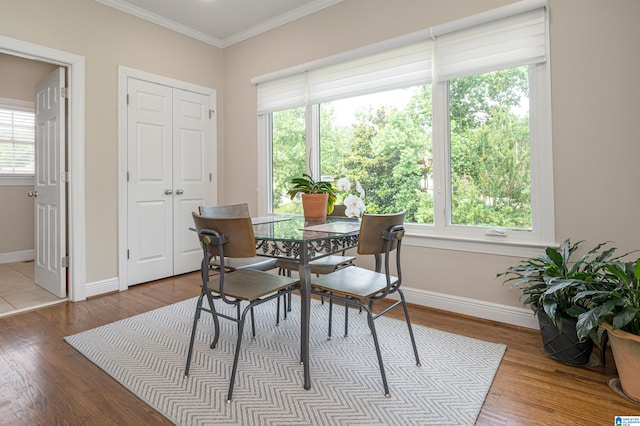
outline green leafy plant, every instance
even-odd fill
[[[602,321],[609,321],[614,329],[621,329],[632,334],[640,336],[640,258],[633,262],[611,262],[605,265],[606,274],[605,279],[600,282],[598,288],[581,291],[574,297],[579,301],[588,300],[592,308],[579,315],[577,326],[578,337],[584,337],[588,335],[595,339],[595,330]]]
[[[575,298],[581,292],[597,290],[606,273],[604,269],[616,248],[600,251],[607,243],[599,244],[576,261],[572,262],[572,256],[584,241],[579,241],[573,245],[568,238],[559,248],[547,247],[545,251],[546,255],[530,258],[508,268],[506,272],[497,275],[505,277],[504,283],[510,283],[512,287],[519,288],[524,298],[524,304],[529,304],[536,315],[542,309],[560,332],[563,317],[570,317],[577,318],[591,308],[594,302],[587,297]]]
[[[332,213],[337,196],[335,189],[334,191],[332,182],[326,181],[316,181],[309,175],[303,172],[302,177],[295,177],[290,180],[291,188],[286,192],[292,200],[299,194],[328,194],[327,213]]]

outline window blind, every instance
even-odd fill
[[[307,101],[312,104],[404,87],[421,84],[426,84],[431,82],[432,41],[429,40],[373,55],[310,71],[307,75]]]
[[[545,10],[541,8],[513,16],[446,34],[437,37],[436,73],[438,80],[444,80],[524,65],[544,62],[546,58]]]
[[[34,114],[31,112],[26,112],[0,108],[0,174],[34,174],[34,138],[35,134],[34,125]]]
[[[261,83],[258,87],[257,107],[258,113],[273,112],[303,106],[306,102],[306,74],[301,72],[293,75]]]
[[[547,54],[545,0],[524,0],[509,5],[381,43],[272,73],[252,79],[252,83],[257,84],[257,110],[259,114],[376,92],[422,84],[512,67],[544,62]]]

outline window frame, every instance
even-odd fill
[[[14,174],[0,173],[0,186],[32,186],[35,182],[35,170],[33,174]],[[33,102],[13,99],[5,98],[0,98],[0,108],[18,111],[34,113],[34,120],[35,118],[35,106]],[[35,154],[35,133],[34,135],[34,156]]]
[[[429,81],[432,86],[434,202],[434,224],[404,224],[407,231],[405,243],[412,246],[522,257],[531,257],[539,254],[541,248],[555,245],[555,225],[551,115],[550,61],[547,54],[545,62],[529,64],[530,136],[530,154],[532,229],[528,230],[479,227],[451,224],[451,189],[449,151],[449,126],[448,81]],[[261,212],[271,212],[271,145],[270,138],[271,112],[258,114],[258,155],[268,161],[259,161],[259,178],[266,183],[266,190],[259,184],[259,207]],[[306,104],[305,115],[307,137],[306,142],[307,171],[314,176],[319,176],[320,166],[319,104]],[[545,38],[548,52],[548,10],[545,14]],[[498,71],[494,69],[481,72]]]

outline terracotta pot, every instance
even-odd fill
[[[327,214],[328,194],[302,194],[302,202],[305,220],[321,220],[326,219]]]
[[[640,402],[640,336],[635,335],[619,329],[614,330],[610,324],[602,322],[601,326],[607,331],[622,388],[627,396],[636,401]]]

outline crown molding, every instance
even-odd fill
[[[344,0],[316,0],[308,4],[277,17],[223,39],[219,39],[148,11],[121,0],[94,0],[97,2],[139,18],[150,22],[211,45],[220,48],[227,47],[306,16],[328,7],[332,6]]]
[[[237,33],[224,39],[222,42],[222,47],[227,47],[286,24],[341,2],[344,0],[315,0],[313,2],[255,26],[243,31]]]

